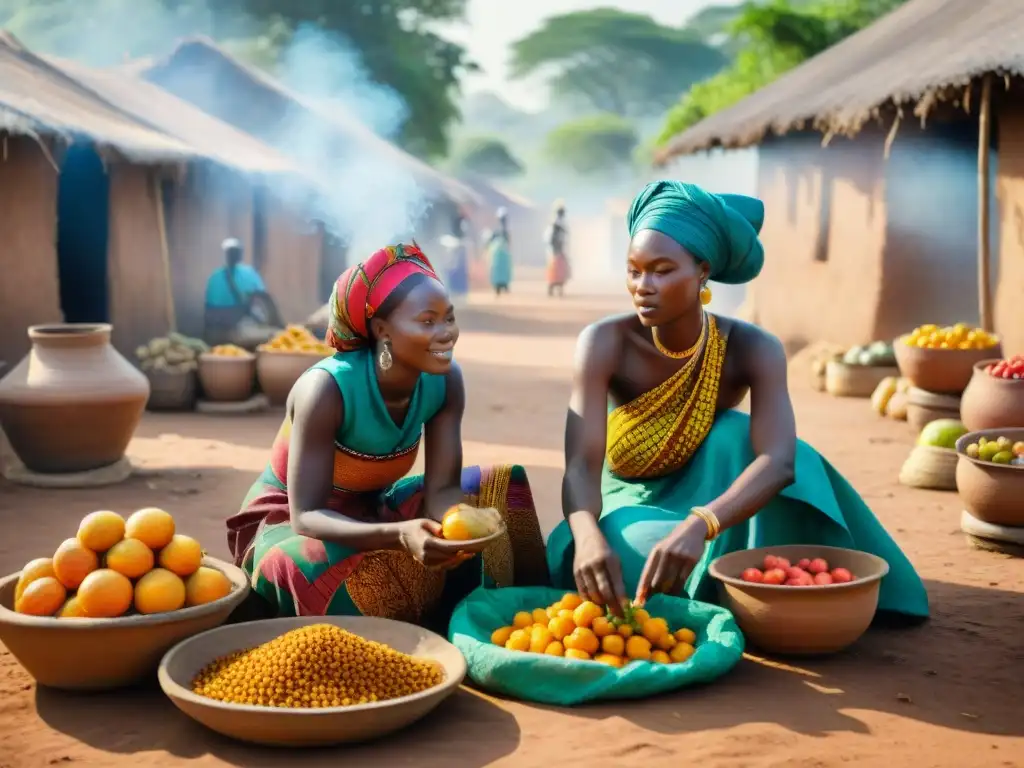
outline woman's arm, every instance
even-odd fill
[[[778,338],[753,328],[744,328],[743,365],[749,384],[751,408],[750,435],[755,458],[722,495],[707,505],[718,519],[723,530],[746,521],[794,481],[796,438],[795,416],[788,389],[786,354]]]
[[[425,502],[425,516],[439,522],[450,507],[461,502],[464,496],[461,486],[463,458],[461,436],[461,427],[465,406],[465,388],[461,368],[454,362],[447,376],[444,406],[427,423],[425,429],[425,476],[424,480]]]

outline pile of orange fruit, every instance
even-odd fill
[[[600,663],[619,668],[634,662],[650,662],[662,664],[684,663],[695,653],[696,633],[684,627],[673,630],[665,619],[651,616],[644,608],[628,605],[621,618],[608,613],[600,606],[573,593],[567,593],[558,601],[547,607],[516,613],[510,625],[496,629],[491,636],[491,642],[512,651],[536,653]]]
[[[117,618],[131,613],[144,614],[162,613],[207,603],[225,597],[233,589],[230,580],[220,570],[202,565],[203,551],[197,539],[177,533],[174,517],[162,509],[151,507],[138,510],[127,518],[108,510],[92,512],[82,519],[76,535],[62,542],[52,556],[35,559],[24,565],[15,588],[14,608],[17,613],[60,618]]]

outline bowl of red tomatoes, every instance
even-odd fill
[[[709,573],[718,583],[722,604],[730,610],[749,642],[769,653],[788,655],[823,655],[839,652],[856,642],[869,627],[877,609],[881,580],[889,571],[888,562],[874,555],[845,548],[810,545],[788,545],[742,550],[724,555],[711,562]]]
[[[961,398],[961,420],[969,431],[1024,427],[1024,355],[1015,355],[1005,359],[990,359],[979,362],[974,367],[971,379]]]

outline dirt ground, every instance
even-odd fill
[[[873,629],[852,650],[831,658],[792,666],[748,656],[731,675],[711,686],[645,701],[561,710],[494,698],[466,688],[413,729],[379,743],[344,749],[295,753],[249,748],[210,734],[174,709],[156,689],[80,697],[39,689],[0,646],[0,767],[78,764],[91,766],[164,766],[399,765],[459,767],[580,765],[826,768],[832,766],[1024,766],[1024,643],[1024,569],[1019,561],[970,549],[959,531],[957,495],[904,489],[894,479],[912,441],[906,426],[872,416],[865,401],[841,401],[807,390],[804,375],[791,381],[801,435],[824,453],[860,490],[926,579],[934,610],[930,623],[911,629]],[[519,283],[515,293],[498,301],[481,295],[459,312],[464,331],[458,350],[470,394],[464,429],[466,463],[516,462],[527,466],[546,531],[557,523],[563,425],[574,337],[583,324],[625,304],[625,297],[574,296],[548,301],[537,286]],[[200,538],[213,555],[227,555],[222,519],[234,511],[263,463],[280,414],[230,418],[147,414],[128,453],[140,472],[120,487],[83,491],[39,491],[0,483],[0,573],[16,571],[29,558],[47,554],[94,508],[126,511],[157,504],[175,513],[181,529]]]

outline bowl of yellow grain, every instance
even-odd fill
[[[379,617],[323,617],[282,618],[225,626],[188,638],[166,653],[157,672],[161,688],[179,710],[211,730],[241,741],[268,746],[308,747],[365,741],[402,729],[425,716],[458,689],[466,673],[466,662],[460,651],[443,637],[417,626]]]

